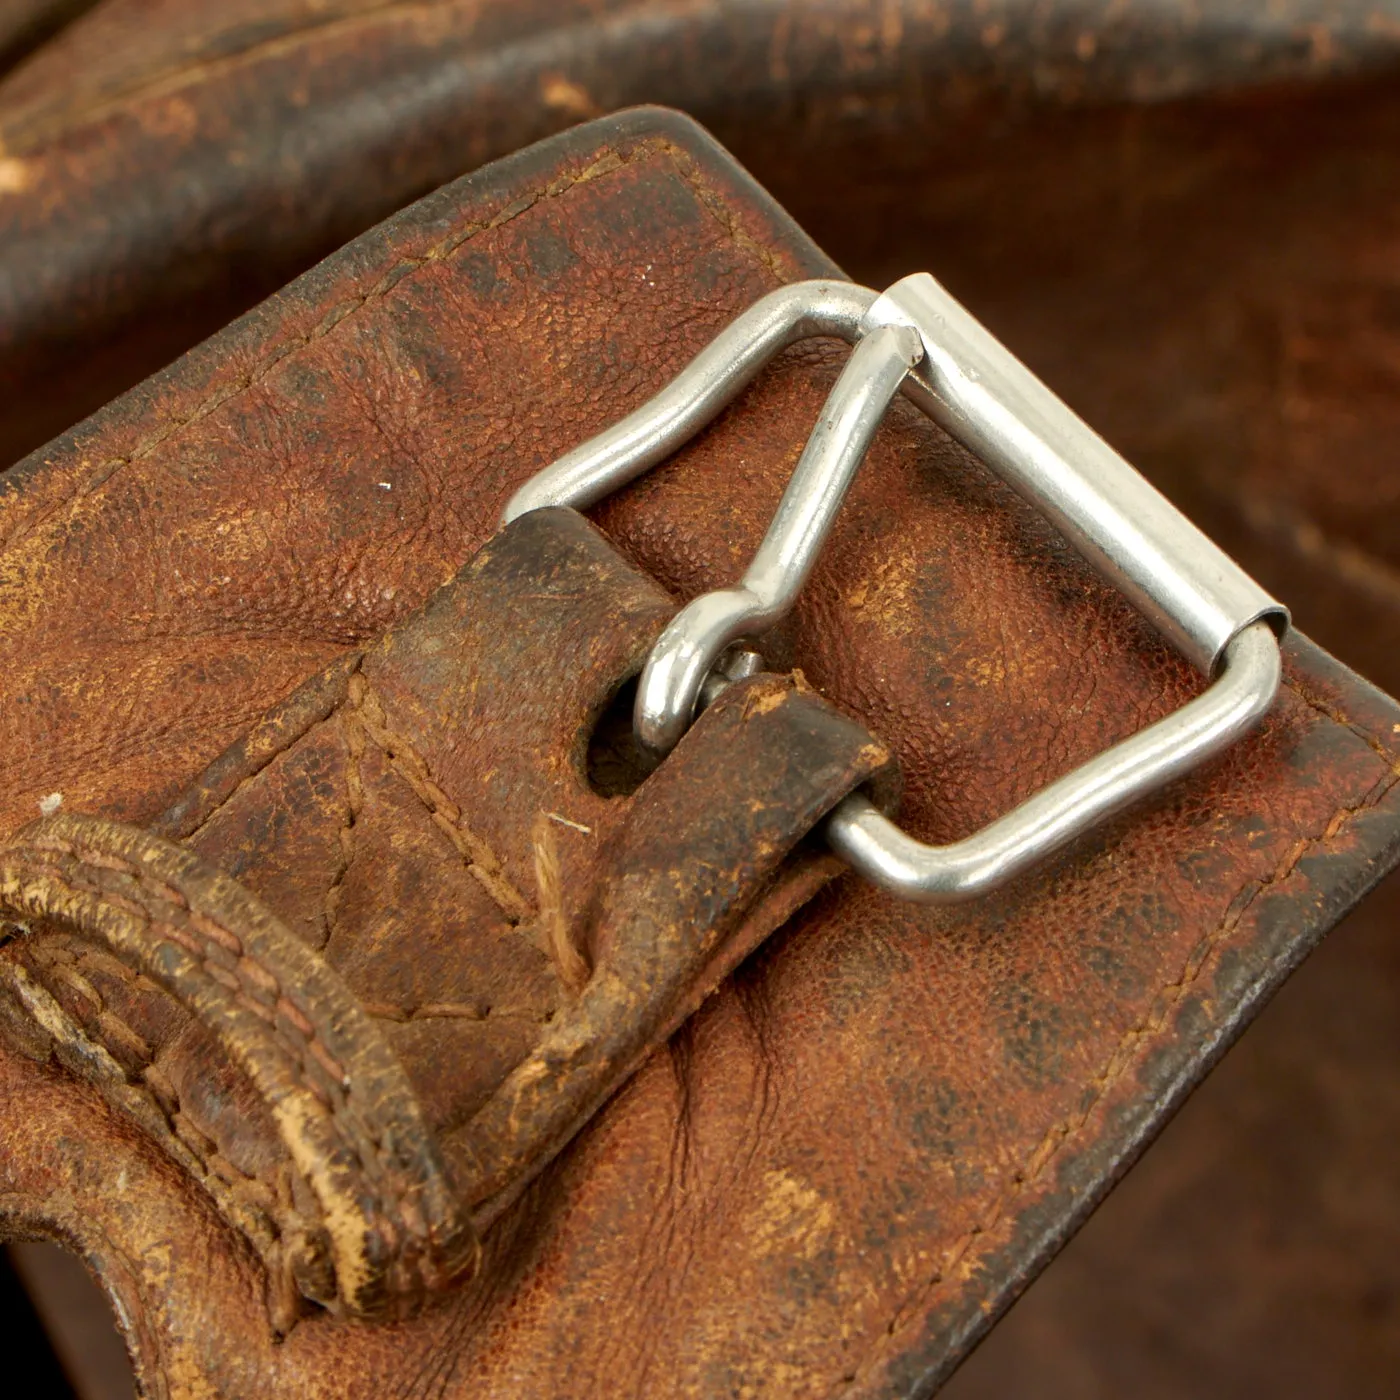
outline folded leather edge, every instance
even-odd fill
[[[0,911],[21,936],[40,920],[99,944],[158,984],[206,1026],[267,1102],[287,1153],[320,1207],[321,1229],[278,1239],[275,1204],[264,1216],[273,1231],[266,1257],[280,1261],[286,1276],[269,1280],[274,1316],[282,1325],[296,1289],[332,1310],[370,1316],[417,1299],[475,1265],[479,1252],[476,1235],[457,1203],[409,1082],[384,1038],[333,971],[239,884],[192,853],[150,833],[100,818],[66,814],[33,822],[0,855]],[[119,1068],[99,1063],[106,1052],[78,1032],[51,997],[17,967],[9,972],[10,991],[57,1042],[87,1060],[88,1073],[103,1087],[128,1087]]]

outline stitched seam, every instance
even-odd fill
[[[1368,745],[1387,765],[1394,773],[1400,773],[1400,758],[1377,736],[1336,706],[1300,687],[1296,681],[1290,683],[1288,688],[1309,708],[1336,724],[1347,729]]]
[[[211,980],[231,992],[238,1004],[255,1015],[310,1076],[316,1077],[313,1064],[348,1096],[345,1070],[316,1039],[315,1026],[286,994],[275,974],[247,955],[237,934],[179,898],[171,899],[167,887],[133,864],[104,854],[98,861],[70,843],[52,840],[39,848],[11,847],[12,852],[28,858],[39,872],[72,894],[80,892],[51,860],[55,852],[69,856],[83,868],[114,869],[138,882],[156,900],[196,916],[188,931],[135,903],[115,899],[95,886],[82,891],[146,923],[153,932],[191,953]],[[246,977],[256,983],[265,981],[274,1000],[271,1006],[250,994],[244,982],[198,935],[218,944]],[[269,1011],[283,1013],[293,1034],[289,1035],[269,1020]],[[332,1108],[331,1097],[323,1086],[307,1084],[328,1109]],[[305,1041],[304,1049],[297,1044],[298,1039]]]
[[[65,498],[20,524],[0,545],[0,554],[11,550],[64,511],[71,513],[84,499],[100,489],[123,469],[145,458],[224,405],[255,388],[287,358],[328,335],[365,306],[382,297],[418,269],[445,260],[482,233],[504,226],[542,201],[560,197],[579,185],[651,157],[669,144],[652,141],[641,144],[625,157],[609,147],[601,147],[599,158],[575,176],[563,176],[517,198],[488,220],[467,220],[420,255],[403,255],[369,290],[336,304],[309,330],[290,339],[242,377],[210,395],[134,449],[129,455],[108,458]]]
[[[299,1068],[305,1086],[326,1109],[331,1124],[370,1180],[392,1180],[391,1164],[385,1160],[383,1146],[374,1130],[350,1105],[351,1091],[344,1069],[318,1040],[314,1023],[290,1000],[274,973],[247,957],[236,934],[189,906],[181,895],[129,862],[103,854],[92,861],[72,843],[54,840],[39,848],[11,848],[11,854],[27,857],[49,880],[73,894],[77,892],[51,862],[55,853],[69,855],[81,868],[114,868],[134,879],[156,899],[197,917],[204,927],[193,926],[189,933],[132,901],[118,901],[96,888],[83,891],[145,922],[154,937],[166,937],[196,958],[203,972],[232,995],[239,1005],[253,1013]],[[253,984],[266,990],[271,1005],[256,999],[227,965],[197,935],[220,944],[225,955]],[[351,1116],[362,1130],[358,1134],[341,1123],[342,1115]],[[360,1145],[362,1138],[371,1142],[374,1156],[366,1156]],[[380,1200],[381,1219],[388,1203]]]
[[[413,1007],[404,1007],[386,1003],[362,1001],[361,1006],[365,1013],[377,1019],[400,1024],[422,1019],[453,1019],[481,1023],[504,1020],[525,1021],[542,1025],[550,1024],[554,1018],[554,1012],[536,1013],[529,1010],[510,1007],[500,1008],[469,1003],[449,1002],[426,1003]]]
[[[179,1094],[173,1083],[157,1065],[155,1053],[134,1028],[110,1006],[93,985],[75,971],[84,961],[84,957],[51,941],[32,945],[37,959],[56,963],[54,971],[66,980],[76,976],[81,983],[80,994],[92,1003],[102,1031],[106,1034],[114,1027],[121,1043],[133,1049],[139,1042],[143,1052],[138,1057],[140,1084],[127,1077],[129,1086],[148,1096],[177,1138],[199,1162],[203,1175],[222,1181],[232,1189],[266,1186],[261,1180],[244,1172],[218,1150],[217,1144],[193,1124],[182,1111]],[[269,1217],[274,1237],[282,1231],[262,1201],[252,1201],[251,1205]],[[120,974],[130,985],[136,986],[141,978],[119,962]],[[159,1094],[144,1078],[153,1070],[162,1084]],[[177,1118],[187,1125],[188,1131],[183,1133],[176,1125]],[[80,1024],[80,1031],[91,1038],[91,1031]]]
[[[541,1025],[550,1024],[554,1018],[553,1011],[540,1014],[527,1010],[512,1008],[481,1007],[467,1003],[427,1003],[414,1007],[403,1007],[385,1003],[365,1002],[361,1007],[367,1014],[377,1019],[397,1024],[406,1024],[416,1020],[460,1020],[480,1024],[490,1021],[520,1021]]]
[[[1083,1130],[1094,1112],[1131,1067],[1139,1047],[1162,1031],[1175,1008],[1201,975],[1212,953],[1239,925],[1250,908],[1266,891],[1287,879],[1310,850],[1328,845],[1356,815],[1377,805],[1400,783],[1400,776],[1393,772],[1379,779],[1357,802],[1337,808],[1319,834],[1295,841],[1271,873],[1242,887],[1228,904],[1221,922],[1200,940],[1189,955],[1177,980],[1161,987],[1149,1012],[1120,1038],[1100,1072],[1088,1082],[1093,1094],[1077,1114],[1050,1127],[1011,1178],[1011,1184],[992,1202],[984,1220],[975,1224],[947,1249],[942,1264],[917,1295],[903,1304],[855,1371],[842,1378],[831,1394],[841,1393],[859,1381],[878,1364],[898,1333],[917,1319],[930,1299],[965,1257],[979,1236],[996,1230],[1015,1217],[1017,1200],[1043,1176],[1063,1146]]]
[[[173,1143],[164,1144],[168,1152],[176,1143],[193,1162],[193,1166],[178,1152],[171,1153],[218,1201],[225,1192],[237,1198],[229,1214],[236,1217],[244,1210],[256,1211],[257,1220],[238,1219],[236,1223],[257,1242],[263,1233],[268,1237],[259,1244],[264,1251],[274,1247],[285,1229],[261,1197],[274,1194],[266,1183],[245,1173],[226,1157],[181,1111],[178,1091],[157,1065],[149,1046],[143,1055],[135,1056],[140,1068],[134,1076],[112,1055],[113,1062],[122,1070],[126,1088],[143,1098],[165,1124]],[[41,979],[46,972],[70,983],[92,1006],[105,1035],[115,1026],[124,1045],[145,1041],[118,1013],[114,1012],[88,980],[80,977],[81,988],[70,981],[82,959],[52,940],[29,945],[33,961],[50,966],[31,966],[30,971]],[[76,1036],[111,1053],[101,1037],[64,1012]],[[140,977],[121,964],[119,974],[134,986]],[[158,1094],[145,1077],[153,1072],[161,1079],[162,1090]]]
[[[323,902],[324,937],[322,947],[328,948],[338,926],[339,905],[344,893],[345,881],[354,858],[356,842],[356,830],[363,807],[363,788],[361,766],[364,748],[363,726],[349,722],[343,708],[337,711],[337,717],[347,752],[345,778],[345,812],[338,836],[340,858]]]
[[[404,738],[390,729],[384,708],[363,675],[352,676],[347,703],[358,724],[424,805],[436,827],[444,833],[462,858],[468,869],[514,927],[534,916],[532,907],[505,874],[501,861],[487,842],[464,822],[462,809],[434,780],[427,763]]]
[[[292,1238],[309,1224],[318,1233],[324,1229],[318,1202],[316,1216],[310,1220],[296,1208],[288,1177],[293,1168],[285,1158],[272,1184],[243,1173],[183,1114],[176,1088],[148,1053],[139,1078],[132,1078],[99,1037],[95,1038],[55,1000],[54,1005],[73,1042],[104,1052],[121,1079],[123,1091],[149,1110],[148,1115],[135,1114],[136,1121],[177,1164],[204,1189],[228,1221],[243,1234],[265,1263],[270,1289],[268,1301],[274,1315],[274,1326],[284,1331],[295,1320],[298,1294],[294,1252],[287,1247],[289,1228]],[[82,964],[95,960],[93,950],[85,948],[79,956],[52,940],[27,944],[31,957]],[[104,1033],[117,1026],[131,1039],[142,1040],[132,1028],[104,1003],[99,993],[82,979],[91,1000],[98,1004]],[[108,1102],[125,1114],[132,1114],[132,1102],[113,1096],[110,1084],[99,1076],[89,1079]],[[107,971],[138,987],[149,981],[113,957]],[[24,973],[23,963],[12,966],[15,973]],[[43,978],[34,978],[37,987],[44,988]]]
[[[286,997],[275,975],[246,956],[236,934],[190,905],[181,892],[112,854],[80,850],[75,843],[51,836],[44,845],[12,848],[6,854],[33,861],[29,873],[43,876],[62,896],[82,892],[144,923],[153,939],[171,941],[189,952],[208,979],[231,993],[236,1004],[254,1013],[299,1072],[299,1083],[324,1106],[334,1154],[343,1150],[359,1167],[364,1183],[355,1208],[369,1229],[381,1237],[393,1252],[392,1268],[416,1273],[422,1261],[409,1243],[426,1244],[424,1217],[396,1180],[391,1159],[373,1121],[367,1121],[350,1100],[350,1085],[343,1070],[316,1035],[316,1026]],[[55,854],[68,855],[77,863],[80,876],[89,867],[119,871],[145,887],[155,897],[188,914],[189,931],[163,921],[134,900],[93,888],[76,887],[50,862]],[[283,1305],[298,1291],[293,1275],[296,1260],[285,1250],[267,1260]],[[252,989],[276,998],[271,1007],[257,1002],[229,967],[236,966],[252,982]],[[314,1190],[309,1193],[316,1220],[325,1222],[325,1208]],[[197,942],[199,935],[211,940],[207,947]]]
[[[729,239],[737,246],[757,259],[780,284],[788,281],[788,270],[778,252],[760,243],[740,227],[723,198],[702,179],[691,155],[682,148],[663,138],[657,138],[652,145],[669,156],[687,185],[692,189],[701,205],[716,221]]]

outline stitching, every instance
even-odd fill
[[[328,335],[365,306],[382,297],[417,269],[446,260],[476,237],[511,222],[541,202],[562,196],[573,188],[668,149],[668,143],[653,141],[640,144],[626,157],[609,147],[602,147],[600,157],[576,175],[560,177],[517,198],[487,220],[467,220],[420,255],[404,255],[366,291],[336,304],[309,330],[291,338],[244,375],[211,394],[125,455],[108,458],[66,497],[19,524],[0,544],[0,553],[8,552],[65,510],[71,514],[86,497],[94,493],[125,468],[141,460],[230,401],[250,391],[271,374],[285,359]]]
[[[1377,736],[1338,707],[1302,688],[1296,680],[1290,682],[1288,688],[1308,707],[1334,723],[1347,729],[1364,742],[1385,762],[1392,772],[1400,774],[1400,758]]]
[[[897,1334],[916,1319],[926,1303],[962,1261],[980,1235],[994,1231],[1014,1217],[1018,1199],[1041,1178],[1062,1147],[1085,1127],[1089,1118],[1131,1066],[1140,1045],[1159,1034],[1176,1006],[1196,982],[1213,952],[1237,928],[1252,905],[1272,887],[1286,880],[1309,851],[1329,845],[1356,815],[1379,804],[1400,782],[1400,770],[1393,767],[1356,802],[1338,807],[1318,835],[1297,840],[1270,873],[1242,887],[1230,901],[1219,924],[1196,944],[1176,981],[1162,986],[1152,1007],[1140,1022],[1125,1032],[1090,1085],[1089,1098],[1073,1116],[1051,1126],[1012,1176],[1010,1185],[990,1204],[985,1216],[949,1247],[940,1266],[918,1293],[902,1305],[856,1370],[842,1377],[832,1395],[850,1388],[876,1365]]]
[[[703,207],[711,215],[734,244],[757,259],[780,284],[789,280],[783,258],[774,250],[760,243],[739,226],[732,212],[720,196],[701,178],[696,164],[688,152],[664,138],[656,138],[652,146],[668,155]]]
[[[288,996],[273,973],[247,956],[237,935],[198,911],[189,909],[182,897],[135,866],[112,857],[85,852],[72,843],[51,837],[43,847],[11,848],[11,854],[28,858],[39,873],[70,894],[77,892],[52,862],[55,854],[67,855],[83,867],[120,868],[153,898],[187,911],[183,929],[136,902],[95,888],[86,891],[146,923],[153,937],[172,941],[191,954],[208,977],[231,993],[240,1006],[253,1013],[299,1068],[307,1088],[327,1110],[329,1120],[370,1180],[392,1180],[391,1166],[372,1124],[364,1121],[351,1104],[352,1089],[344,1070],[318,1038],[315,1025]],[[357,1133],[341,1122],[342,1116],[353,1118],[362,1130]],[[178,903],[169,899],[169,893],[177,894]],[[380,1202],[380,1215],[388,1203]],[[367,1141],[373,1152],[363,1149]]]
[[[235,1218],[245,1210],[256,1212],[253,1220],[244,1219],[239,1223],[255,1240],[263,1234],[262,1249],[272,1248],[285,1228],[274,1212],[274,1194],[262,1181],[241,1171],[182,1113],[177,1089],[156,1063],[156,1056],[143,1039],[76,970],[88,959],[52,938],[28,944],[33,973],[53,975],[73,988],[92,1008],[92,1013],[102,1031],[110,1036],[114,1030],[123,1045],[142,1048],[135,1058],[140,1068],[134,1073],[124,1070],[114,1057],[128,1088],[148,1102],[196,1165],[190,1171],[217,1199],[222,1188],[236,1197]],[[75,1037],[95,1043],[88,1029],[66,1015]],[[117,964],[121,976],[134,985],[140,980],[123,964]]]
[[[478,881],[514,927],[534,916],[531,906],[505,874],[501,862],[487,842],[464,823],[462,809],[435,782],[426,762],[405,739],[389,728],[383,706],[361,673],[351,677],[347,702],[355,720],[424,804],[435,825],[445,834],[462,857],[470,874]]]
[[[667,156],[700,203],[735,245],[754,256],[781,283],[788,279],[783,259],[738,227],[720,198],[700,177],[690,154],[663,137],[640,142],[625,156],[609,146],[600,147],[597,159],[574,176],[562,176],[515,199],[487,220],[467,220],[420,255],[404,255],[366,291],[332,306],[310,330],[296,335],[246,373],[202,400],[184,415],[172,418],[164,429],[147,438],[127,455],[109,458],[61,500],[21,522],[0,543],[1,556],[66,510],[70,515],[86,497],[99,490],[122,469],[140,461],[222,406],[253,389],[286,359],[323,338],[371,302],[384,296],[416,271],[435,262],[444,262],[481,234],[502,227],[543,201],[563,196],[576,187],[661,153]]]
[[[592,970],[589,960],[577,938],[577,930],[571,927],[564,908],[561,869],[552,823],[548,815],[541,811],[536,817],[532,830],[535,871],[539,903],[539,917],[548,951],[560,981],[571,994],[578,995],[589,980]]]
[[[736,226],[728,212],[700,180],[686,152],[661,139],[640,145],[625,157],[607,147],[598,161],[573,177],[565,177],[519,198],[490,220],[466,222],[420,256],[405,256],[365,293],[333,306],[311,330],[293,340],[225,389],[215,393],[126,456],[110,458],[67,498],[22,524],[0,546],[0,551],[11,549],[66,508],[71,509],[124,468],[146,456],[230,400],[252,389],[286,358],[331,333],[344,320],[389,291],[414,270],[447,258],[475,237],[510,222],[542,200],[560,196],[577,185],[664,151],[732,241],[758,258],[777,278],[783,275],[777,256]],[[1091,1081],[1097,1092],[1077,1118],[1051,1128],[1013,1178],[1013,1186],[993,1207],[994,1220],[977,1225],[951,1247],[944,1264],[924,1291],[935,1290],[977,1237],[1011,1217],[1007,1205],[1039,1177],[1064,1143],[1084,1126],[1096,1106],[1126,1070],[1138,1043],[1160,1031],[1174,1006],[1197,979],[1213,950],[1236,928],[1254,902],[1271,887],[1288,878],[1310,848],[1330,843],[1356,814],[1378,803],[1395,786],[1400,767],[1378,739],[1353,721],[1293,684],[1288,687],[1309,707],[1360,736],[1388,765],[1392,776],[1377,783],[1359,803],[1337,809],[1320,835],[1295,842],[1273,873],[1243,888],[1232,900],[1222,921],[1191,952],[1179,981],[1163,986],[1157,1009],[1123,1035],[1102,1072]],[[385,730],[386,743],[371,732],[392,762],[405,761],[401,771],[458,848],[479,880],[496,860],[470,830],[459,825],[460,811],[426,775],[426,764]],[[483,1017],[478,1008],[445,1002],[409,1010],[367,1005],[371,1014],[397,1020],[426,1015]],[[918,1304],[908,1304],[887,1328],[886,1337],[861,1367],[864,1372]],[[506,880],[506,901],[519,902],[515,922],[529,914],[529,906]],[[483,885],[511,916],[490,882]],[[353,827],[353,807],[342,836]],[[486,865],[476,857],[477,850],[488,856]]]
[[[328,948],[338,925],[338,908],[345,889],[344,883],[352,864],[356,842],[356,830],[363,807],[363,787],[361,769],[364,747],[364,733],[362,725],[347,722],[343,710],[337,710],[337,717],[347,750],[345,781],[345,814],[339,833],[340,860],[327,890],[323,904],[324,937],[321,947]]]
[[[316,1037],[315,1026],[289,998],[274,973],[248,956],[238,935],[200,911],[193,910],[184,899],[140,867],[116,857],[85,850],[68,841],[50,837],[42,847],[11,847],[13,853],[27,856],[43,874],[71,893],[78,892],[51,860],[55,853],[70,857],[82,867],[115,870],[135,880],[156,902],[172,905],[187,916],[184,929],[137,902],[92,887],[90,893],[146,923],[156,935],[179,945],[200,961],[202,971],[231,992],[242,1007],[254,1013],[309,1071],[308,1054],[347,1098],[346,1073]],[[331,1097],[324,1086],[312,1089],[329,1109]]]
[[[385,1003],[363,1001],[359,1004],[365,1013],[378,1019],[401,1024],[421,1019],[447,1019],[466,1020],[480,1023],[490,1020],[522,1020],[544,1025],[555,1019],[552,1011],[540,1014],[512,1007],[498,1007],[477,1003],[447,1002],[424,1003],[415,1007],[403,1007]]]
[[[237,934],[190,905],[182,893],[118,857],[81,848],[76,842],[48,835],[39,844],[13,847],[5,854],[33,864],[5,872],[22,885],[37,874],[48,886],[29,884],[27,898],[44,913],[46,904],[65,902],[81,891],[143,923],[151,939],[180,945],[195,959],[198,971],[231,994],[235,1003],[261,1020],[270,1039],[292,1060],[302,1086],[324,1106],[333,1155],[342,1152],[358,1167],[364,1185],[357,1191],[356,1216],[393,1251],[387,1268],[397,1275],[407,1268],[417,1286],[422,1286],[423,1245],[432,1245],[424,1233],[428,1223],[396,1176],[393,1143],[386,1145],[373,1114],[364,1115],[352,1101],[350,1079],[318,1036],[316,1026],[284,992],[275,974],[247,955]],[[270,1297],[276,1326],[290,1325],[295,1311],[285,1306],[299,1290],[293,1276],[298,1259],[280,1245],[266,1255],[273,1288]],[[185,917],[169,922],[136,900],[81,882],[90,866],[121,871],[136,882],[139,893],[174,906]],[[310,1239],[326,1237],[325,1206],[314,1191],[310,1193]],[[67,856],[77,863],[78,884],[53,860]]]
[[[139,1126],[206,1191],[228,1221],[241,1231],[265,1263],[268,1283],[268,1303],[275,1331],[286,1332],[294,1324],[299,1308],[295,1252],[287,1246],[303,1222],[285,1178],[292,1168],[284,1161],[271,1184],[245,1174],[183,1113],[175,1086],[156,1063],[148,1048],[138,1076],[124,1069],[100,1038],[94,1038],[55,1001],[53,1007],[71,1042],[102,1054],[124,1090],[149,1112],[133,1114]],[[64,965],[93,963],[116,973],[133,986],[156,985],[115,958],[102,957],[95,949],[85,948],[77,954],[54,938],[27,944],[31,962],[40,961],[53,973]],[[86,989],[98,1007],[98,1024],[108,1036],[118,1027],[126,1043],[145,1041],[103,1001],[89,983]],[[110,1103],[110,1084],[99,1074],[92,1082]],[[118,1099],[115,1104],[123,1113],[132,1113],[132,1103]],[[24,963],[11,964],[11,975],[25,973]]]

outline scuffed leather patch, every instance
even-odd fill
[[[885,748],[792,679],[765,675],[739,683],[712,705],[671,759],[628,796],[599,794],[589,777],[589,743],[600,716],[674,611],[671,601],[571,510],[533,512],[488,543],[454,581],[368,651],[313,678],[204,773],[156,825],[186,844],[98,818],[46,816],[0,853],[0,908],[24,927],[0,961],[10,1020],[30,1054],[50,1051],[144,1129],[199,1183],[266,1262],[273,1322],[284,1332],[295,1319],[297,1295],[340,1314],[408,1313],[475,1262],[477,1230],[496,1218],[648,1054],[750,950],[840,868],[794,847],[843,795],[889,766]]]

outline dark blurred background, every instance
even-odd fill
[[[1298,626],[1387,691],[1400,687],[1400,2],[1212,0],[728,0],[445,0],[412,6],[345,0],[0,0],[0,460],[17,461],[358,233],[437,184],[581,119],[646,100],[681,107],[709,126],[855,279],[878,286],[925,267],[1293,609]],[[1390,1396],[1400,1391],[1400,1114],[1400,887],[1393,879],[1340,927],[1275,1000],[1113,1195],[946,1388],[955,1397]],[[48,1245],[11,1246],[0,1312],[12,1355],[47,1369],[39,1395],[131,1393],[106,1305],[79,1266]]]

